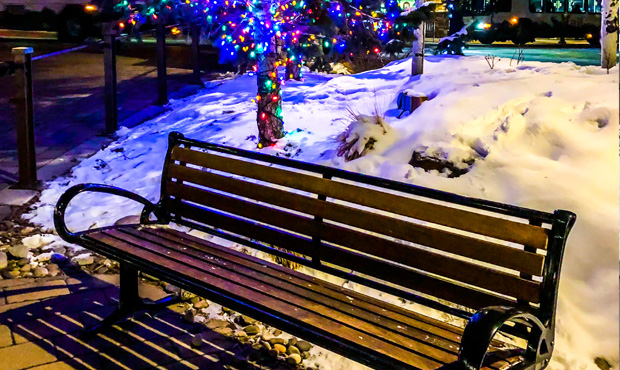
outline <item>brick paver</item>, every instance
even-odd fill
[[[93,276],[81,274],[59,280],[44,279],[4,282],[0,292],[6,293],[10,303],[0,306],[0,370],[36,369],[40,370],[99,369],[107,370],[118,369],[132,370],[157,368],[164,369],[224,369],[225,359],[233,358],[240,344],[235,340],[217,333],[202,325],[185,321],[175,306],[155,314],[139,314],[132,319],[102,330],[100,334],[88,338],[80,337],[81,330],[100,321],[115,309],[119,282],[118,275],[99,275]],[[144,285],[140,290],[143,297],[155,300],[167,295],[160,288]],[[192,346],[192,338],[199,334],[203,339],[198,349]]]
[[[55,348],[51,342],[43,340],[43,341],[32,342],[1,348],[0,349],[0,370],[18,370],[57,361]]]

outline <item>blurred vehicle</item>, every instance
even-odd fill
[[[63,41],[78,42],[82,41],[89,37],[100,37],[101,29],[98,23],[108,20],[119,20],[123,14],[118,9],[119,4],[113,0],[0,0],[0,28],[20,30],[54,31],[58,32],[58,39]]]
[[[465,23],[473,22],[472,38],[476,39],[485,44],[490,44],[496,41],[505,41],[510,40],[514,43],[520,45],[535,41],[536,38],[558,38],[562,40],[566,38],[585,39],[592,45],[597,45],[600,39],[601,5],[601,0],[464,0],[462,7]]]

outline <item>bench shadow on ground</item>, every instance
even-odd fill
[[[82,329],[97,323],[112,312],[118,303],[118,275],[99,275],[77,274],[66,278],[66,286],[59,280],[40,280],[35,283],[5,289],[8,304],[0,306],[0,326],[5,325],[11,329],[13,338],[13,349],[23,345],[24,351],[38,357],[36,361],[21,358],[14,361],[0,361],[0,370],[19,369],[47,363],[49,367],[42,366],[35,369],[145,369],[149,368],[170,369],[253,369],[264,368],[244,360],[255,350],[250,346],[208,328],[204,324],[185,322],[182,313],[174,311],[174,305],[162,311],[150,313],[140,313],[130,320],[118,323],[89,338],[82,337]],[[31,293],[41,296],[59,295],[35,301],[19,302],[19,297]],[[192,338],[199,334],[202,338],[202,344],[197,348],[192,346]]]

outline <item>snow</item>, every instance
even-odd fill
[[[444,37],[439,40],[439,43],[441,43],[445,41],[453,41],[461,36],[464,36],[468,34],[467,29],[470,25],[472,23],[465,25],[457,32],[451,35]]]
[[[598,355],[618,365],[618,228],[619,224],[618,131],[618,66],[609,75],[600,67],[531,62],[512,68],[503,60],[491,71],[483,57],[427,57],[423,76],[410,77],[411,59],[393,63],[382,69],[349,76],[338,76],[307,73],[303,82],[287,82],[283,89],[283,111],[287,135],[274,147],[263,149],[267,154],[289,154],[294,158],[457,193],[551,212],[556,209],[568,209],[579,215],[568,241],[561,279],[556,334],[556,346],[550,370],[597,370],[593,360]],[[77,165],[70,175],[50,182],[29,218],[47,228],[52,228],[52,209],[58,198],[69,186],[86,182],[110,184],[131,190],[153,201],[158,200],[161,172],[169,131],[179,131],[190,137],[256,151],[255,105],[250,102],[256,94],[255,77],[242,76],[223,82],[211,83],[196,96],[171,102],[169,112],[133,129],[120,129],[118,141]],[[350,121],[347,110],[373,115],[376,105],[394,132],[395,142],[386,148],[349,162],[335,156],[337,143],[334,138],[346,129]],[[96,194],[84,194],[68,208],[69,225],[78,229],[112,224],[121,217],[139,213],[141,206],[130,201]],[[428,173],[408,165],[413,150],[441,156],[460,165],[474,160],[469,172],[456,179],[434,171]],[[408,116],[398,120],[397,94],[408,88],[423,93],[430,99]],[[349,370],[363,367],[324,350],[316,350],[320,353],[311,361],[323,363],[323,368]],[[381,297],[397,303],[393,297]]]

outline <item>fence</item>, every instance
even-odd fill
[[[18,181],[15,187],[20,188],[32,189],[37,187],[37,162],[36,158],[34,124],[35,124],[32,67],[32,62],[50,57],[83,49],[90,45],[81,45],[73,48],[34,57],[32,48],[22,47],[12,49],[14,60],[0,63],[0,78],[4,77],[13,76],[13,82],[17,92],[13,99],[16,109],[17,154],[18,168]],[[124,38],[116,28],[114,23],[105,23],[102,29],[103,40],[99,41],[103,45],[104,83],[104,96],[105,134],[111,134],[118,130],[117,71],[117,43]],[[168,91],[166,49],[166,31],[173,27],[188,28],[191,36],[191,51],[192,63],[191,84],[202,85],[200,65],[200,38],[201,30],[200,26],[194,24],[187,26],[172,25],[166,26],[160,18],[155,26],[157,71],[157,93],[156,104],[163,105],[168,104]]]

